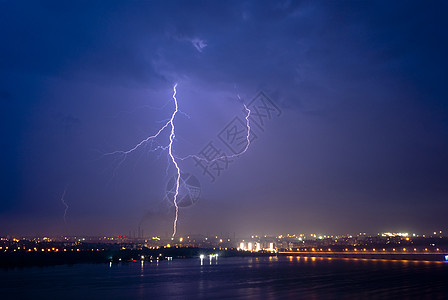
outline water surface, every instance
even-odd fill
[[[234,257],[232,258],[204,259],[202,265],[200,259],[184,259],[156,262],[141,262],[113,264],[85,264],[0,270],[0,286],[2,298],[29,299],[37,297],[51,299],[162,299],[166,298],[179,299],[360,299],[448,299],[448,264],[444,262],[431,262],[353,259],[281,257],[262,257],[258,258]]]

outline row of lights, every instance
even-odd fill
[[[14,252],[18,251],[16,250],[25,250],[29,252],[35,251],[39,251],[46,252],[44,251],[51,252],[58,252],[61,250],[57,248],[53,248],[43,249],[45,248],[37,249],[35,246],[32,250],[31,248],[26,249],[25,247],[22,249],[21,248],[21,247],[16,248],[18,249],[12,249],[13,253]],[[87,249],[83,250],[78,248],[76,249],[69,249],[72,251],[89,251],[89,249]],[[104,249],[90,249],[90,251],[104,251]],[[69,250],[64,248],[62,251],[66,252]],[[8,248],[6,246],[4,252],[7,252]],[[0,251],[1,249],[3,247],[0,247]],[[10,250],[11,252],[11,249]]]
[[[319,251],[324,251],[322,248],[318,249],[312,248],[311,250],[312,252]],[[406,252],[409,249],[403,248],[402,247],[402,251]],[[305,249],[297,249],[300,251],[307,251],[306,247]],[[367,249],[365,248],[361,250],[359,251],[367,251]],[[378,251],[374,248],[371,250],[374,252]],[[347,248],[345,248],[344,251],[349,251],[349,249]],[[384,252],[387,250],[384,248],[381,250]],[[358,251],[358,249],[356,248],[354,248],[354,251]],[[428,248],[425,248],[424,251],[428,251]],[[329,247],[327,251],[331,251],[331,247],[330,249]],[[393,247],[392,251],[396,251],[395,247],[394,249]],[[413,251],[417,251],[416,247],[415,249],[414,247]],[[437,247],[436,251],[440,251],[439,247],[438,249]],[[292,251],[292,248],[290,248],[290,251]]]

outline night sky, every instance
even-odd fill
[[[232,154],[217,136],[235,116],[244,121],[244,104],[249,104],[259,92],[264,92],[278,109],[261,128],[252,123],[255,136],[246,154],[235,158],[212,180],[192,158],[180,162],[182,172],[194,175],[201,184],[200,198],[196,203],[180,210],[179,234],[197,233],[214,234],[344,233],[393,231],[426,232],[448,229],[448,62],[448,5],[443,1],[418,2],[406,1],[270,1],[205,1],[201,2],[147,1],[2,1],[0,5],[0,120],[1,124],[0,189],[0,234],[85,234],[128,234],[140,225],[146,234],[172,234],[173,208],[166,197],[166,186],[176,172],[165,151],[149,151],[169,141],[166,132],[153,144],[145,144],[120,162],[123,157],[104,153],[129,149],[158,130],[173,113],[173,85],[177,83],[177,96],[180,112],[175,116],[176,136],[173,150],[178,157],[197,154],[211,142],[225,154]],[[65,222],[63,196],[68,208]]]

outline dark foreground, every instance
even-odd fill
[[[254,257],[206,258],[201,262],[199,258],[146,262],[99,264],[83,264],[46,267],[17,268],[0,270],[0,289],[5,299],[35,299],[44,297],[50,299],[188,299],[448,299],[448,263],[438,262],[359,259],[300,257],[284,256],[286,257]]]

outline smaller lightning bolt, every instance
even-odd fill
[[[246,118],[245,116],[246,121],[247,133],[246,138],[247,142],[246,146],[240,153],[230,156],[231,157],[239,156],[245,153],[248,149],[250,145],[250,135],[251,131],[250,122],[249,120],[251,112],[249,108],[244,104],[243,104],[245,109],[247,113]],[[240,102],[244,102],[243,101],[240,96],[238,92],[237,95],[238,99]],[[235,89],[237,89],[236,83],[235,85]]]
[[[64,217],[64,223],[67,224],[66,219],[67,212],[69,207],[65,200],[65,196],[66,194],[67,188],[65,188],[61,198],[61,202],[63,203],[65,207],[64,214],[63,219]]]
[[[234,155],[239,155],[237,156],[244,154],[248,149],[250,145],[250,135],[251,131],[250,122],[249,120],[251,112],[249,108],[244,104],[244,107],[247,113],[246,118],[245,116],[246,121],[247,133],[246,138],[247,142],[246,146],[243,151],[242,151],[239,153]],[[239,95],[238,96],[239,98]]]
[[[202,157],[195,155],[188,155],[184,157],[178,158],[180,157],[175,157],[178,159],[182,161],[190,158],[194,158],[198,160],[210,162],[214,162],[223,158],[231,158],[238,157],[245,153],[248,149],[251,143],[250,136],[251,132],[251,128],[249,119],[250,119],[251,110],[244,104],[243,104],[245,109],[247,113],[245,118],[246,122],[246,126],[247,130],[246,139],[247,142],[245,148],[241,151],[239,153],[228,156],[229,155],[222,155],[215,158],[211,160],[208,160]]]

